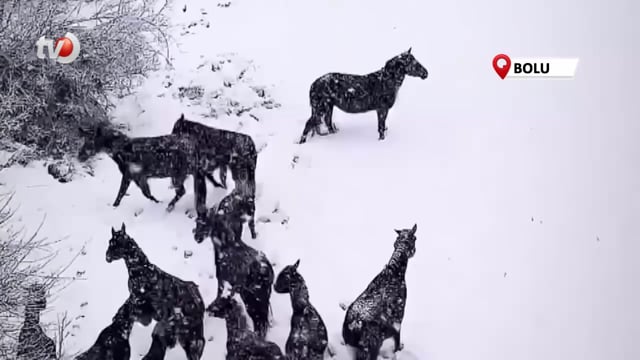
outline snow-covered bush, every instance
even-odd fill
[[[167,3],[163,0],[97,0],[90,2],[78,0],[4,0],[0,2],[0,150],[10,151],[23,145],[30,149],[25,159],[16,159],[16,163],[24,163],[34,159],[49,158],[61,158],[66,154],[73,153],[79,144],[78,126],[88,126],[100,123],[108,124],[108,113],[112,106],[113,96],[126,96],[151,71],[156,69],[164,55],[159,49],[168,49],[164,31],[169,26],[165,14]],[[70,31],[80,40],[81,49],[79,58],[70,64],[61,64],[49,59],[37,59],[35,44],[39,37],[56,38]]]

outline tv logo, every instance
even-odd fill
[[[574,78],[579,58],[526,58],[512,59],[508,56],[504,54],[497,54],[493,60],[493,67],[498,76],[503,79],[508,78],[519,78],[523,79],[530,78],[561,78],[570,79]]]
[[[55,42],[50,39],[46,39],[44,36],[40,37],[36,43],[37,51],[36,56],[40,59],[46,59],[44,49],[48,48],[48,58],[53,59],[62,64],[69,64],[78,58],[80,50],[80,43],[78,39],[74,34],[67,32],[64,37],[58,38]]]

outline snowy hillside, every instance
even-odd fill
[[[639,235],[640,177],[636,169],[640,161],[640,111],[628,70],[638,58],[637,42],[631,39],[638,4],[622,1],[603,9],[594,2],[561,0],[522,4],[507,0],[450,2],[353,0],[347,1],[231,0],[228,7],[209,0],[193,0],[174,3],[173,68],[155,73],[134,96],[123,99],[116,111],[117,121],[129,125],[133,136],[168,134],[179,114],[206,124],[250,134],[259,148],[257,214],[259,239],[244,241],[264,251],[278,271],[298,259],[313,302],[327,324],[331,344],[343,360],[348,358],[340,341],[344,312],[338,304],[352,302],[390,258],[397,229],[418,225],[417,251],[407,267],[408,299],[402,334],[405,350],[398,359],[450,360],[455,359],[495,360],[640,359]],[[104,155],[95,160],[95,172],[65,184],[54,181],[40,165],[2,170],[0,181],[15,190],[19,221],[33,227],[46,215],[42,235],[61,240],[57,267],[85,248],[66,273],[79,278],[57,296],[45,318],[52,319],[65,310],[76,320],[65,351],[73,353],[87,349],[127,296],[127,274],[124,262],[104,262],[110,229],[123,223],[153,263],[170,273],[198,283],[207,305],[215,298],[215,282],[211,242],[196,245],[191,232],[195,222],[184,213],[193,206],[192,186],[171,214],[164,211],[172,195],[168,179],[151,181],[151,190],[163,203],[150,203],[133,184],[119,208],[112,207],[121,177],[113,161]],[[429,71],[429,79],[407,78],[387,121],[389,130],[385,141],[377,141],[375,112],[356,116],[334,111],[338,134],[312,138],[304,145],[295,144],[310,113],[308,94],[310,82],[326,72],[369,73],[408,48]],[[517,56],[580,56],[576,80],[502,81],[491,70],[491,58],[501,51]],[[288,295],[272,295],[274,325],[268,337],[283,347],[289,330],[290,303]],[[223,320],[206,317],[205,359],[223,359],[226,335]],[[135,326],[131,340],[133,359],[140,359],[149,347],[151,327]],[[209,191],[209,207],[224,195],[221,190]],[[177,346],[166,359],[184,359],[184,352]]]

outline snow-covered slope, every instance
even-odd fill
[[[352,0],[348,1],[231,0],[229,7],[218,7],[216,1],[190,0],[184,13],[181,2],[175,3],[174,70],[164,70],[151,77],[135,96],[124,100],[117,110],[117,120],[131,125],[131,133],[137,136],[167,134],[180,113],[205,123],[251,134],[260,148],[258,214],[271,222],[258,222],[259,239],[245,241],[265,251],[277,270],[301,258],[300,272],[306,278],[313,302],[328,325],[331,343],[344,359],[340,333],[344,313],[337,304],[354,300],[391,256],[396,229],[418,224],[417,254],[410,262],[407,275],[409,298],[403,327],[404,359],[530,359],[638,359],[640,330],[638,246],[640,200],[638,107],[629,72],[638,57],[637,43],[631,37],[637,4],[619,0],[602,9],[597,2],[560,0],[521,4],[510,0],[441,2]],[[211,244],[197,245],[192,238],[193,221],[183,214],[194,203],[191,191],[169,215],[162,204],[151,204],[133,185],[119,208],[112,209],[120,174],[111,160],[103,156],[96,164],[95,176],[58,184],[38,166],[1,171],[0,180],[15,188],[21,221],[35,225],[47,214],[43,231],[50,239],[62,238],[56,267],[85,247],[68,274],[81,276],[54,300],[49,318],[67,310],[77,324],[66,346],[69,354],[87,348],[127,296],[126,271],[123,262],[104,262],[110,227],[123,223],[154,263],[174,275],[199,283],[206,304],[216,295]],[[312,139],[302,147],[295,143],[309,114],[308,87],[316,77],[330,71],[365,73],[379,69],[386,60],[409,48],[431,73],[427,80],[407,78],[388,120],[388,139],[378,142],[374,114],[352,115],[334,112],[338,135]],[[492,72],[491,59],[499,51],[515,56],[573,56],[581,58],[575,81],[502,81]],[[269,337],[283,346],[288,332],[290,309],[288,296],[273,294],[274,326]],[[205,359],[221,359],[224,353],[224,322],[207,317]],[[150,343],[150,329],[136,325],[131,341],[135,359],[139,359]],[[199,105],[177,96],[179,87],[201,85],[205,95]],[[171,197],[168,180],[151,181],[152,192],[167,202]],[[250,110],[238,116],[223,113],[228,108]],[[181,349],[175,348],[167,359],[184,359]],[[214,190],[207,199],[210,205],[224,194]],[[215,109],[218,119],[204,117]]]

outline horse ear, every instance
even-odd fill
[[[184,121],[185,119],[183,112],[178,120],[179,121]]]
[[[416,233],[417,229],[417,224],[414,224],[414,225],[411,230],[411,233],[412,235]]]
[[[293,269],[297,269],[300,263],[300,259],[298,259],[294,264],[293,266],[295,268]]]
[[[409,54],[411,54],[412,47],[411,46],[407,52]]]
[[[400,230],[394,229],[395,232],[399,235],[403,234],[402,233],[402,231]]]
[[[121,232],[122,232],[124,233],[126,229],[125,228],[125,223],[123,222],[121,226]]]
[[[114,228],[112,226],[111,229],[112,236],[115,236],[116,234],[116,232]]]

